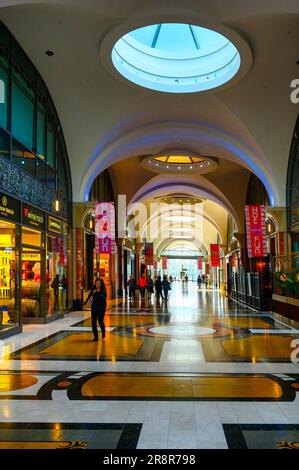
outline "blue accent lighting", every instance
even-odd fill
[[[119,39],[114,46],[112,52],[112,61],[115,67],[123,77],[136,84],[156,91],[172,93],[183,93],[198,92],[216,88],[230,81],[239,70],[241,62],[240,55],[234,44],[221,34],[212,30],[189,24],[173,23],[163,23],[144,27],[131,31]]]

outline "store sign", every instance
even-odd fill
[[[95,245],[96,253],[116,254],[115,233],[115,208],[113,203],[106,202],[102,202],[95,205]]]
[[[162,258],[162,269],[167,269],[167,258],[168,257],[164,256]]]
[[[202,270],[203,266],[203,259],[200,255],[200,257],[198,257],[198,270]]]
[[[22,216],[22,223],[24,224],[35,228],[44,229],[45,221],[44,215],[43,212],[31,207],[32,206],[23,205]]]
[[[220,267],[220,256],[219,245],[217,244],[210,244],[210,253],[211,251],[210,263],[211,267]]]
[[[265,221],[265,207],[262,205],[246,205],[245,208],[246,224],[247,238],[247,242],[248,258],[263,257],[267,256],[266,226]]]
[[[48,231],[61,235],[62,233],[62,222],[58,219],[55,218],[51,216],[48,216]]]
[[[41,261],[41,254],[39,253],[27,253],[23,251],[22,256],[22,261]]]
[[[148,265],[153,265],[153,243],[145,243],[145,264]]]
[[[3,218],[17,222],[19,221],[20,213],[20,204],[18,201],[11,198],[1,193],[0,194],[0,217]]]

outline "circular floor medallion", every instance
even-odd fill
[[[150,328],[149,332],[167,336],[180,337],[190,337],[208,335],[213,334],[217,331],[215,329],[204,327],[188,325],[182,325],[178,326],[172,325],[174,326],[166,326],[156,327]]]

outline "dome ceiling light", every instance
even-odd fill
[[[194,25],[182,23],[164,23],[145,26],[129,32],[117,40],[112,50],[111,57],[113,65],[120,74],[128,80],[140,86],[156,91],[172,93],[187,93],[204,91],[219,87],[230,81],[238,73],[241,63],[240,53],[234,44],[225,36],[213,30]]]
[[[154,197],[154,199],[161,203],[168,204],[173,204],[177,205],[177,204],[181,205],[186,204],[191,204],[191,205],[203,203],[205,199],[188,195],[189,194],[170,194],[166,196],[158,196]]]
[[[189,174],[198,173],[202,174],[214,171],[218,165],[216,157],[210,157],[199,155],[194,155],[188,152],[181,150],[167,150],[155,155],[144,157],[141,161],[142,166],[148,170],[158,173],[187,173]]]

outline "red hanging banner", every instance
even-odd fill
[[[116,252],[115,237],[115,209],[113,203],[106,202],[96,203],[95,210],[95,232],[96,236],[95,241],[95,245],[96,253],[102,253],[111,254]]]
[[[157,262],[155,259],[153,262],[153,269],[156,270],[157,268]]]
[[[145,264],[148,265],[153,265],[153,243],[145,243]]]
[[[166,271],[167,267],[167,258],[168,257],[164,256],[162,258],[162,269],[165,269]]]
[[[202,270],[203,266],[203,264],[202,257],[198,257],[198,270]]]
[[[259,257],[263,257],[267,256],[266,226],[265,225],[265,206],[261,205],[246,205],[245,208],[246,223],[247,241],[248,258]]]
[[[210,261],[211,267],[220,267],[220,260],[219,245],[217,244],[210,244],[210,250],[211,254]]]

